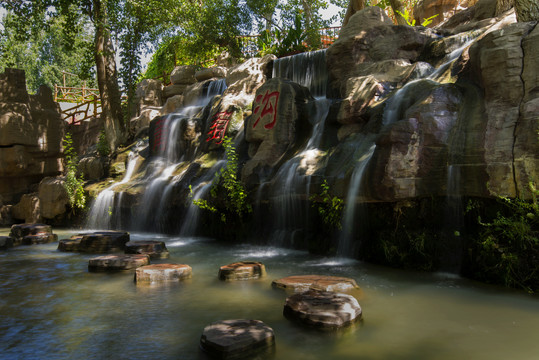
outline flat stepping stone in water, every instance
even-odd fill
[[[52,229],[50,225],[35,223],[28,223],[24,224],[16,224],[11,227],[10,236],[13,242],[13,246],[24,245],[43,244],[57,241],[57,235],[52,233]]]
[[[123,252],[125,249],[125,245],[130,239],[130,235],[128,232],[118,231],[97,231],[99,232],[84,233],[73,236],[68,240],[61,240],[59,245],[58,250],[63,251],[74,251],[88,253],[100,253]]]
[[[169,257],[169,253],[164,242],[160,241],[150,240],[143,241],[130,241],[125,244],[125,254],[144,254],[149,255],[151,259],[165,259]]]
[[[12,247],[13,247],[13,240],[11,237],[5,236],[0,236],[0,250],[6,250]]]
[[[301,293],[297,293],[287,298],[284,306],[283,315],[290,320],[298,321],[303,324],[321,329],[333,330],[341,328],[351,324],[361,318],[362,311],[358,302],[353,296],[339,293],[311,290]]]
[[[257,356],[269,353],[273,351],[275,344],[274,330],[259,320],[253,320],[237,319],[235,320],[226,320],[215,322],[205,327],[200,340],[200,347],[213,358],[220,359],[251,359]]]
[[[68,252],[75,252],[79,251],[80,243],[82,239],[83,235],[75,235],[68,239],[63,239],[59,240],[58,247],[57,251]]]
[[[238,262],[223,266],[220,267],[219,274],[218,276],[220,280],[227,281],[242,280],[246,280],[257,279],[266,275],[265,267],[262,263],[258,262],[250,261],[245,261],[241,262]]]
[[[123,254],[121,255],[108,255],[96,257],[89,260],[88,269],[90,272],[113,271],[119,271],[132,270],[150,263],[149,256],[145,255],[129,255]]]
[[[344,277],[340,277],[319,275],[297,275],[295,276],[291,276],[272,281],[272,286],[276,288],[280,288],[288,290],[292,290],[295,292],[303,292],[311,289],[321,291],[331,291],[335,292],[350,291],[356,289],[360,289],[354,279]]]
[[[136,269],[135,276],[135,283],[152,283],[163,282],[180,281],[191,278],[192,274],[192,269],[190,266],[182,264],[153,264],[151,265],[143,266]]]

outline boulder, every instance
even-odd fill
[[[179,66],[176,66],[173,70],[170,75],[170,80],[173,85],[188,85],[196,83],[195,74],[197,70],[197,67],[193,65],[183,65]]]
[[[530,64],[533,68],[537,62],[536,52],[537,48],[537,33],[531,33],[536,25],[532,23],[515,23],[489,33],[469,48],[468,74],[484,91],[484,104],[485,112],[484,139],[483,143],[489,193],[495,195],[515,197],[520,193],[529,195],[528,189],[529,176],[528,172],[534,173],[534,168],[537,164],[537,160],[523,154],[537,149],[537,140],[535,136],[528,134],[530,129],[534,130],[533,119],[534,115],[526,114],[524,100],[533,101],[537,96],[537,79],[536,71],[529,70]],[[518,157],[523,160],[520,164],[526,164],[524,158],[531,159],[530,166],[518,166],[518,180],[515,184],[514,159],[515,144],[518,144]],[[522,116],[522,128],[519,123]],[[528,50],[524,53],[523,46]],[[524,72],[524,65],[528,70]]]
[[[329,94],[338,97],[343,97],[339,93],[341,88],[346,82],[348,78],[369,75],[361,68],[361,64],[375,64],[382,61],[393,60],[405,61],[411,63],[418,61],[428,43],[438,36],[431,31],[421,27],[395,26],[382,9],[375,7],[368,7],[352,15],[347,25],[343,27],[337,40],[328,48],[326,56],[329,74]]]
[[[451,135],[459,117],[462,95],[457,87],[451,84],[443,85],[437,85],[428,81],[415,82],[402,90],[386,105],[384,119],[388,126],[376,142],[376,148],[372,160],[372,173],[367,179],[377,179],[369,183],[373,196],[383,200],[407,199],[416,197],[437,195],[444,196],[446,192],[448,154],[451,143]]]
[[[248,106],[254,100],[255,94],[257,91],[271,76],[273,61],[277,58],[273,55],[267,55],[261,58],[252,58],[239,65],[235,66],[229,70],[226,79],[227,88],[223,95],[224,98],[229,98],[234,99],[234,103],[241,108]]]
[[[41,214],[42,217],[46,219],[53,219],[60,215],[64,214],[69,203],[68,195],[65,186],[65,182],[63,178],[47,177],[40,182],[38,194]]]
[[[243,261],[226,265],[220,267],[218,277],[219,279],[224,281],[245,280],[257,279],[266,276],[266,272],[264,264],[259,262],[251,261]]]
[[[0,250],[6,250],[14,246],[12,237],[4,236],[0,236]]]
[[[88,267],[88,271],[92,272],[111,271],[123,271],[134,270],[138,267],[148,265],[150,262],[149,256],[139,254],[135,255],[131,254],[132,255],[109,255],[101,256],[89,259]]]
[[[252,320],[238,319],[236,320],[225,320],[212,323],[204,328],[200,341],[200,345],[202,349],[213,358],[220,359],[254,359],[272,352],[275,346],[275,338],[273,330],[268,326],[259,320]]]
[[[338,293],[311,290],[303,293],[297,293],[287,298],[284,306],[283,315],[287,318],[309,326],[324,330],[329,330],[338,329],[349,325],[361,318],[362,312],[360,305],[355,298],[350,295]]]
[[[137,284],[142,283],[146,283],[177,282],[188,279],[192,277],[192,269],[190,266],[182,264],[155,264],[151,265],[148,265],[137,268],[135,274],[135,281]]]
[[[161,109],[160,114],[163,115],[169,114],[174,112],[182,107],[184,103],[184,96],[182,95],[177,95],[167,98],[166,102]]]
[[[71,238],[67,239],[63,239],[59,240],[58,249],[57,248],[58,251],[67,252],[78,252],[80,247],[80,245],[83,235],[73,235],[75,236],[71,236]]]
[[[140,115],[143,109],[149,106],[158,107],[162,105],[162,99],[163,85],[160,80],[144,79],[137,86],[135,97],[136,109],[136,113],[130,115],[133,117],[141,116]]]
[[[92,156],[88,156],[83,158],[79,162],[78,169],[86,180],[98,180],[103,178],[105,174],[104,164],[102,159],[100,157]]]
[[[215,67],[203,69],[196,72],[195,75],[196,80],[200,82],[203,81],[214,78],[225,78],[227,75],[227,69],[223,67]]]
[[[51,226],[43,224],[37,223],[27,223],[23,224],[18,224],[11,226],[10,237],[13,241],[13,245],[26,245],[41,244],[53,242],[57,241],[57,235],[52,233]]]
[[[130,241],[125,244],[125,254],[144,254],[150,256],[150,259],[164,259],[169,257],[169,253],[164,242],[160,241],[145,240],[143,241]]]
[[[197,105],[207,92],[209,84],[214,80],[210,79],[190,85],[186,88],[184,92],[183,105],[188,106]]]
[[[25,74],[24,70],[10,68],[6,68],[4,72],[0,74],[0,99],[5,102],[26,103],[30,100],[26,89],[26,81]]]
[[[189,85],[187,84],[170,84],[172,85],[165,86],[163,90],[163,94],[162,95],[164,99],[168,99],[170,97],[178,95],[183,95]]]
[[[430,20],[433,22],[426,26],[432,27],[443,22],[444,20],[448,19],[458,12],[475,4],[478,0],[470,0],[466,1],[458,0],[419,0],[415,5],[413,9],[413,14],[416,25],[421,25],[425,19],[436,16]]]
[[[61,240],[59,245],[58,250],[63,251],[73,251],[89,253],[104,253],[124,251],[125,249],[125,245],[129,240],[130,236],[128,232],[116,231],[97,231],[99,232],[83,233],[75,236],[68,240]]]
[[[24,194],[21,198],[20,202],[12,207],[12,214],[13,218],[23,220],[27,223],[35,223],[41,221],[42,218],[40,208],[40,202],[37,193],[33,193],[31,194]]]
[[[384,92],[384,86],[374,77],[370,75],[368,76],[356,77],[348,78],[345,84],[345,88],[342,92],[345,96],[340,107],[337,117],[337,121],[342,124],[349,124],[362,122],[366,122],[369,118],[362,118],[363,115],[368,107],[374,103]]]
[[[134,135],[138,134],[145,129],[149,128],[150,123],[152,119],[160,115],[161,114],[161,110],[157,108],[146,108],[141,111],[138,117],[131,119],[131,130]],[[173,97],[181,96],[181,95],[177,95]],[[167,101],[168,104],[168,98]]]
[[[249,146],[249,158],[242,170],[242,181],[247,182],[258,182],[264,174],[270,173],[293,147],[298,142],[302,140],[308,133],[311,126],[309,122],[309,105],[313,100],[307,88],[285,79],[278,78],[268,80],[263,86],[258,89],[253,107],[253,114],[245,121],[245,138]]]
[[[281,289],[290,290],[297,292],[304,292],[309,290],[313,290],[330,292],[347,292],[356,289],[360,289],[354,279],[344,277],[340,277],[323,275],[295,275],[272,281],[272,287]]]

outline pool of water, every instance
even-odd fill
[[[88,259],[95,255],[57,252],[55,244],[20,247],[0,252],[0,359],[199,359],[199,339],[204,327],[217,320],[243,318],[261,320],[274,329],[276,340],[275,359],[489,359],[534,359],[539,357],[539,299],[525,294],[471,282],[451,275],[414,273],[388,269],[346,259],[325,258],[294,250],[246,245],[228,245],[207,239],[168,237],[152,234],[131,234],[132,240],[159,239],[165,241],[170,252],[170,259],[156,262],[170,262],[187,264],[193,268],[193,278],[180,284],[152,287],[134,285],[132,273],[107,274],[87,272]],[[301,327],[285,319],[282,314],[286,293],[271,287],[271,280],[295,274],[323,274],[353,277],[362,289],[355,294],[363,310],[363,321],[347,331],[336,333],[323,333]],[[217,280],[218,267],[239,260],[255,260],[265,263],[268,276],[262,280],[226,283]],[[70,231],[57,231],[61,239],[70,236]],[[0,229],[0,235],[8,234],[8,229]]]

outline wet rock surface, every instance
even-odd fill
[[[218,276],[220,280],[226,281],[245,280],[257,279],[266,275],[265,265],[259,262],[249,261],[244,261],[242,262],[238,262],[223,266],[220,267]]]
[[[237,319],[235,320],[227,320],[215,322],[205,327],[200,340],[200,346],[211,358],[222,359],[250,359],[254,358],[258,355],[268,353],[272,351],[275,345],[274,330],[259,320],[253,320]]]
[[[142,254],[149,255],[151,259],[164,259],[169,257],[169,252],[166,247],[165,243],[161,241],[149,240],[142,241],[130,241],[125,244],[125,254]]]
[[[125,255],[108,255],[96,257],[89,260],[88,267],[88,271],[93,272],[123,271],[128,270],[133,270],[141,266],[149,265],[150,261],[148,255],[123,254]]]
[[[189,265],[181,264],[151,264],[153,265],[148,265],[137,268],[135,274],[135,283],[149,283],[172,282],[177,282],[188,279],[192,277],[192,269]]]
[[[279,288],[287,290],[292,290],[296,292],[302,292],[310,290],[314,290],[330,292],[330,291],[335,292],[349,291],[360,288],[352,278],[318,275],[297,275],[295,276],[291,276],[276,280],[271,283],[274,288]]]
[[[356,299],[350,295],[338,293],[309,290],[309,291],[295,294],[287,298],[284,306],[283,315],[290,320],[297,321],[303,324],[321,329],[338,329],[349,325],[361,318],[362,311],[360,306]]]
[[[13,247],[13,239],[7,236],[0,236],[0,250],[6,250],[12,247]]]
[[[13,246],[22,245],[26,245],[43,244],[57,241],[58,239],[57,235],[53,234],[51,226],[43,224],[37,223],[26,223],[24,224],[16,224],[11,227],[10,236]]]
[[[128,232],[116,231],[98,231],[100,232],[84,233],[73,236],[69,239],[61,240],[59,244],[58,250],[63,251],[72,251],[92,253],[104,253],[124,251],[126,242],[129,242],[130,236]]]

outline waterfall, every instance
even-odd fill
[[[315,98],[326,98],[327,80],[328,76],[326,64],[326,49],[299,54],[274,60],[272,78],[286,78],[301,85],[306,86]]]
[[[120,213],[121,209],[122,192],[118,193],[117,197],[117,201],[115,201],[115,188],[130,181],[133,175],[138,159],[138,151],[141,146],[142,145],[138,144],[134,151],[130,152],[128,158],[128,162],[126,172],[123,178],[120,182],[114,184],[102,191],[92,203],[86,225],[86,228],[95,229],[111,229],[115,227],[114,221],[118,222],[121,217]]]

